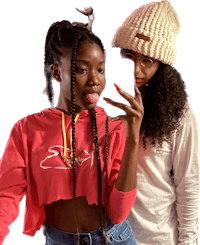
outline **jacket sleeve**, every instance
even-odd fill
[[[109,147],[109,148],[112,152],[110,161],[113,163],[112,166],[108,180],[107,205],[106,207],[108,215],[112,223],[117,224],[118,224],[124,221],[127,217],[136,199],[137,187],[132,190],[128,192],[123,192],[118,190],[115,186],[115,185],[119,172],[125,146],[126,140],[123,123],[122,122],[120,131],[115,135],[115,140],[111,141]]]
[[[26,191],[26,175],[24,159],[23,155],[24,155],[19,123],[16,123],[12,130],[5,149],[4,153],[0,162],[0,244],[2,244],[9,231],[8,226],[19,216],[19,203],[23,197]]]
[[[197,245],[198,227],[198,208],[199,186],[199,175],[198,152],[198,136],[196,120],[194,115],[190,107],[189,107],[181,124],[180,130],[175,134],[173,148],[173,158],[174,180],[176,191],[176,195],[177,199],[176,204],[179,236],[178,239],[178,245]]]

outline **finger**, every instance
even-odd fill
[[[137,98],[141,99],[140,98],[142,99],[142,97],[139,89],[135,83],[134,88],[134,96],[137,100]]]
[[[140,112],[133,108],[132,108],[129,106],[122,103],[116,102],[108,98],[103,98],[105,101],[113,106],[117,107],[117,108],[121,109],[126,112],[127,115],[132,116],[141,116],[142,112],[143,113],[142,111]]]
[[[116,121],[121,120],[121,116],[119,116],[112,118],[111,121]]]
[[[132,121],[132,116],[122,115],[119,116],[111,118],[111,121],[116,121],[121,120],[126,123],[127,123],[130,118]]]
[[[144,108],[142,98],[141,93],[136,84],[135,85],[135,89],[134,87],[135,91],[135,99],[140,107],[140,108],[144,113]]]
[[[139,109],[140,107],[137,102],[134,98],[134,97],[129,94],[121,89],[120,86],[114,83],[115,86],[118,92],[123,98],[127,100],[134,109]]]

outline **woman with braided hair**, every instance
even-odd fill
[[[151,2],[136,9],[131,13],[117,30],[113,39],[112,46],[120,48],[122,57],[133,61],[135,81],[141,93],[145,112],[141,128],[141,135],[139,147],[137,171],[138,188],[137,197],[129,215],[128,219],[136,236],[137,244],[143,245],[148,244],[183,245],[196,245],[198,234],[198,214],[199,180],[198,145],[198,133],[196,119],[190,105],[187,100],[187,94],[185,88],[185,84],[178,71],[174,68],[175,56],[176,52],[175,45],[175,40],[180,28],[179,20],[176,12],[169,1],[163,0],[161,1]]]
[[[23,233],[32,236],[43,224],[47,245],[66,244],[136,244],[135,239],[128,221],[126,219],[135,200],[137,188],[136,175],[136,166],[137,160],[140,128],[143,116],[143,108],[141,95],[137,87],[135,99],[115,85],[119,94],[129,102],[131,106],[124,105],[116,102],[112,102],[114,106],[124,110],[126,115],[114,118],[108,118],[103,109],[95,105],[105,86],[105,52],[100,39],[91,32],[92,15],[93,9],[85,9],[84,14],[88,15],[90,21],[87,25],[65,21],[53,23],[47,32],[45,47],[45,74],[47,83],[46,90],[49,100],[53,107],[53,90],[51,81],[53,77],[60,85],[60,95],[56,108],[45,109],[39,113],[30,115],[18,121],[13,128],[0,164],[0,244],[2,244],[5,237],[9,231],[8,227],[19,214],[19,202],[26,193],[26,209]],[[111,102],[111,100],[105,98],[106,101]]]

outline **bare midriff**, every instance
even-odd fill
[[[101,210],[100,205],[93,204],[89,206],[85,197],[76,197],[75,199],[71,200],[59,200],[50,204],[45,204],[46,223],[51,226],[57,229],[67,232],[73,233],[77,233],[77,227],[79,232],[88,232],[93,231],[97,229],[101,226]],[[77,221],[76,223],[74,212],[74,206],[75,204],[76,216]],[[103,211],[103,215],[105,213],[104,209]]]

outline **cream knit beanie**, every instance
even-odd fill
[[[162,0],[161,2],[152,2],[146,5],[144,5],[133,11],[131,15],[126,18],[121,27],[118,28],[116,32],[112,41],[112,47],[118,47],[135,51],[149,57],[154,58],[166,64],[173,66],[175,61],[175,56],[176,52],[175,45],[175,39],[180,29],[180,25],[178,17],[170,2],[166,0]]]

